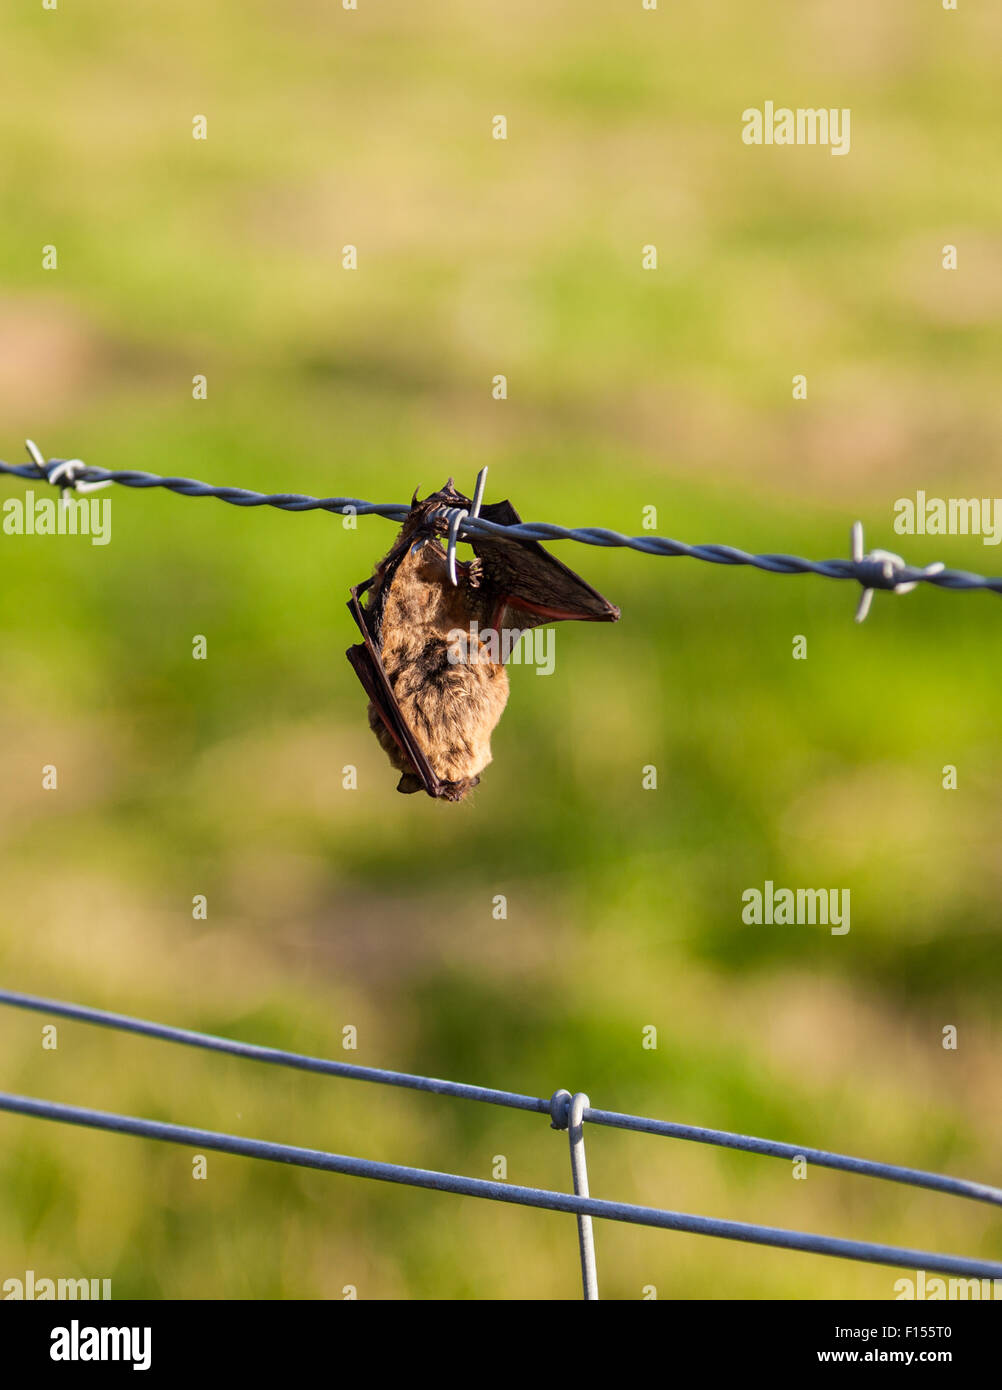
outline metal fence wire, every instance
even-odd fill
[[[352,1176],[573,1214],[577,1219],[584,1299],[598,1299],[593,1217],[877,1264],[979,1279],[1002,1279],[1002,1263],[765,1226],[590,1197],[583,1142],[585,1125],[604,1126],[786,1159],[1002,1206],[1002,1189],[967,1180],[781,1142],[595,1108],[585,1094],[558,1089],[549,1100],[495,1089],[328,1060],[179,1028],[129,1016],[1,989],[0,1004],[274,1065],[336,1077],[428,1092],[548,1116],[552,1128],[569,1133],[573,1194],[392,1164],[0,1092],[0,1110],[137,1137]]]
[[[597,1218],[886,1265],[975,1278],[1002,1279],[1002,1263],[738,1222],[590,1197],[584,1146],[584,1124],[610,1127],[786,1159],[1002,1206],[1002,1189],[967,1180],[766,1139],[593,1108],[587,1095],[558,1089],[549,1100],[472,1085],[315,1058],[2,989],[0,1003],[266,1063],[342,1078],[429,1092],[549,1116],[551,1128],[569,1132],[573,1194],[385,1163],[0,1092],[0,1110],[123,1134],[358,1177],[574,1214],[577,1220],[584,1298],[599,1298],[592,1221]],[[633,537],[603,528],[570,528],[547,523],[495,524],[477,516],[486,471],[479,474],[473,511],[442,508],[442,526],[448,532],[451,568],[456,541],[478,534],[539,541],[569,540],[602,547],[625,547],[650,555],[693,558],[714,564],[748,566],[773,574],[809,573],[859,583],[863,591],[856,620],[865,618],[874,589],[904,594],[923,582],[950,590],[983,590],[1002,595],[1002,580],[931,564],[920,568],[885,550],[864,551],[861,523],[852,527],[852,557],[819,562],[784,554],[754,554],[722,544],[692,545],[660,536]],[[401,522],[410,509],[407,503],[373,503],[351,498],[262,493],[138,471],[109,470],[86,465],[80,460],[46,459],[29,440],[30,464],[13,465],[0,461],[0,473],[36,480],[81,493],[115,483],[136,489],[163,488],[184,496],[211,497],[242,507],[269,506],[292,512],[319,510],[346,515],[375,515]]]
[[[863,591],[856,616],[858,622],[866,618],[874,590],[905,594],[922,582],[950,590],[983,590],[1002,595],[1002,577],[989,577],[947,568],[939,561],[920,568],[906,563],[899,555],[878,548],[865,553],[861,522],[852,526],[852,558],[817,561],[786,554],[754,554],[722,544],[692,545],[662,536],[631,536],[601,527],[570,528],[550,523],[524,522],[508,525],[491,522],[477,515],[487,468],[480,469],[473,511],[442,507],[442,522],[448,531],[451,571],[456,542],[474,536],[499,536],[538,541],[570,540],[594,546],[628,548],[642,553],[668,557],[684,556],[719,565],[748,566],[773,574],[813,574],[860,583]],[[295,493],[264,494],[240,488],[216,486],[184,477],[166,477],[136,470],[110,470],[85,464],[80,460],[46,459],[31,440],[25,442],[33,462],[16,466],[0,461],[0,472],[61,487],[64,498],[71,489],[83,493],[115,483],[135,489],[163,488],[183,496],[214,498],[241,507],[267,506],[293,512],[321,510],[344,515],[377,515],[401,522],[410,509],[407,503],[374,503],[346,497],[317,498]]]

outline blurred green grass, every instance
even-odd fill
[[[873,543],[980,571],[998,570],[995,551],[967,538],[894,538],[892,503],[901,494],[994,495],[1000,419],[996,14],[822,3],[617,12],[596,4],[367,8],[185,3],[134,13],[117,1],[7,17],[17,58],[0,107],[8,169],[0,228],[0,402],[6,458],[31,434],[50,453],[251,487],[401,500],[491,465],[489,497],[509,495],[525,517],[638,531],[651,504],[662,534],[821,557],[844,553],[857,514]],[[585,1088],[597,1104],[998,1180],[998,649],[994,598],[932,591],[876,600],[867,626],[854,628],[851,586],[566,546],[558,552],[624,610],[616,628],[558,628],[554,677],[516,668],[491,767],[469,806],[397,797],[342,651],[353,639],[344,599],[389,545],[393,528],[122,491],[114,496],[111,545],[6,537],[0,657],[1,974],[7,985],[305,1051],[544,1095]],[[117,1297],[320,1297],[573,1297],[578,1285],[570,1219],[210,1156],[208,1182],[192,1182],[188,1153],[3,1116],[0,1126],[0,1272],[110,1276]],[[566,1142],[536,1118],[265,1070],[60,1024],[58,1052],[41,1051],[39,1018],[0,1012],[5,1089],[482,1177],[503,1153],[511,1181],[567,1187]],[[827,1173],[794,1183],[784,1164],[602,1131],[588,1145],[595,1195],[999,1259],[1002,1235],[981,1209]],[[890,1297],[893,1272],[605,1225],[596,1234],[606,1296]],[[851,154],[741,145],[740,111],[767,98],[853,109]],[[741,925],[740,892],[764,881],[852,889],[851,934]],[[508,143],[489,140],[494,113],[509,115]],[[943,243],[959,244],[959,271],[939,268]],[[359,271],[341,270],[343,244],[359,246]],[[509,400],[490,399],[495,372],[509,375]],[[190,140],[193,115],[208,115],[209,140]],[[59,766],[59,792],[40,789],[46,763]],[[958,765],[959,790],[941,790],[943,764]],[[357,1054],[339,1049],[347,1023],[360,1030]],[[208,921],[191,920],[193,894],[208,895]],[[793,403],[790,378],[803,371],[810,396]],[[961,1030],[957,1053],[939,1046],[947,1023]],[[208,400],[191,400],[193,374],[208,375]],[[208,636],[208,661],[191,661],[194,634]],[[47,243],[58,246],[59,271],[40,270]],[[359,791],[341,788],[345,764],[359,767]]]

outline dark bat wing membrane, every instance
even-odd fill
[[[533,540],[473,536],[470,540],[472,548],[481,561],[485,580],[502,596],[503,605],[508,607],[517,626],[524,629],[555,621],[568,620],[613,622],[619,619],[621,612],[578,575]],[[480,516],[489,521],[504,525],[516,524],[522,520],[509,501],[505,501],[481,507]]]
[[[413,735],[402,714],[382,662],[378,648],[370,631],[366,613],[359,601],[359,593],[365,591],[373,582],[369,580],[350,589],[351,599],[347,605],[362,634],[364,642],[349,648],[346,655],[380,718],[429,796],[438,797],[442,791],[442,785]]]

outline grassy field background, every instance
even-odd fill
[[[404,501],[490,465],[488,500],[509,495],[525,517],[638,531],[651,504],[663,535],[823,557],[847,554],[850,522],[910,559],[1000,573],[999,552],[974,538],[894,536],[893,501],[902,495],[995,496],[1002,438],[998,10],[908,3],[614,4],[299,4],[84,1],[5,15],[0,242],[0,456],[18,460],[27,434],[49,454],[257,488]],[[859,629],[852,586],[562,545],[557,552],[623,609],[617,627],[560,627],[552,678],[519,668],[481,788],[460,808],[396,795],[343,650],[355,639],[344,601],[395,535],[387,521],[283,514],[119,489],[112,500],[112,543],[3,535],[0,664],[0,981],[16,988],[306,1052],[536,1094],[585,1089],[596,1104],[1000,1182],[999,605],[989,594],[881,595]],[[185,1150],[0,1115],[0,1276],[111,1277],[116,1297],[279,1297],[556,1298],[578,1294],[572,1218],[214,1156],[201,1183]],[[41,1049],[42,1018],[0,1009],[1,1089],[484,1178],[503,1154],[512,1183],[569,1188],[566,1140],[539,1117],[273,1070],[63,1023],[56,1052]],[[588,1134],[592,1193],[605,1198],[1002,1259],[1002,1230],[988,1208],[819,1171],[795,1182],[787,1163],[601,1130]],[[891,1298],[895,1271],[602,1223],[595,1231],[602,1291],[607,1297]],[[741,111],[765,102],[852,109],[851,153],[742,145]],[[852,931],[743,925],[741,891],[765,883],[851,889]],[[508,141],[490,139],[495,114],[508,116]],[[491,399],[494,374],[508,375],[509,399]]]

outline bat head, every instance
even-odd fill
[[[476,536],[469,540],[478,562],[460,567],[468,585],[479,589],[482,606],[486,604],[488,626],[523,630],[558,621],[616,622],[621,612],[589,584],[535,541],[499,535],[486,537]],[[472,501],[457,490],[450,478],[444,488],[420,501],[415,494],[397,542],[384,564],[390,563],[421,539],[446,535],[449,525],[442,508],[472,509]],[[522,520],[508,500],[482,506],[480,518],[506,527]]]
[[[488,537],[474,536],[469,540],[477,561],[458,567],[468,590],[479,590],[477,605],[485,610],[489,626],[524,629],[559,621],[617,622],[621,612],[594,588],[535,541],[500,534]],[[472,501],[456,489],[450,477],[444,488],[419,501],[416,492],[397,541],[378,569],[389,576],[405,553],[416,543],[444,536],[449,529],[443,508],[472,509]],[[480,518],[504,526],[518,524],[522,519],[508,500],[482,506]],[[443,581],[448,583],[443,565]]]

